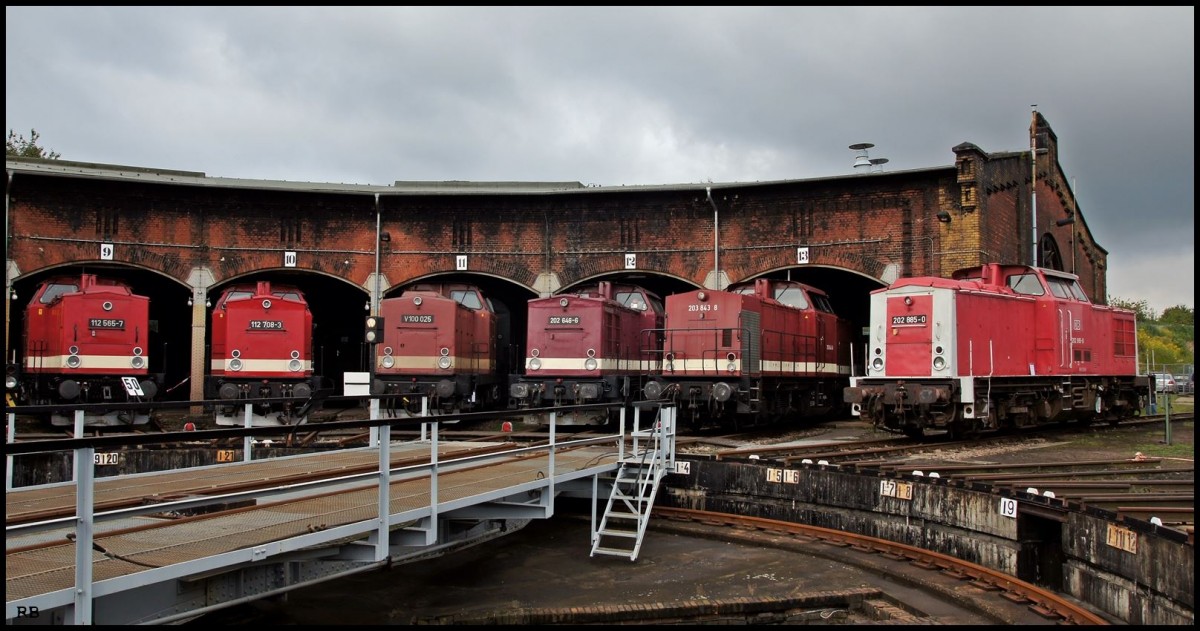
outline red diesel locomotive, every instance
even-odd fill
[[[461,283],[419,283],[406,290],[398,297],[384,299],[380,303],[380,319],[384,324],[382,334],[373,351],[375,366],[371,392],[377,395],[394,395],[381,401],[389,413],[405,412],[411,415],[426,413],[453,413],[488,410],[504,405],[504,381],[497,343],[497,313],[491,301],[478,286]]]
[[[27,305],[25,314],[22,364],[17,374],[8,376],[6,387],[20,405],[92,404],[146,402],[155,399],[162,376],[149,373],[150,318],[148,297],[135,294],[126,282],[85,273],[78,276],[57,276],[42,282]],[[147,424],[150,418],[149,410],[112,409],[105,411],[87,411],[84,416],[84,426],[118,426]],[[74,425],[74,412],[54,411],[49,418],[54,426]]]
[[[285,398],[286,402],[255,402],[251,408],[251,426],[295,425],[307,421],[308,402],[320,386],[321,378],[314,374],[313,353],[313,317],[303,293],[295,286],[259,281],[255,283],[239,283],[225,289],[214,307],[211,319],[210,373],[205,384],[206,398],[221,401],[215,407],[214,420],[218,426],[245,426],[247,399]]]
[[[529,300],[524,373],[509,377],[510,409],[630,401],[641,381],[641,376],[657,368],[649,347],[644,332],[663,328],[664,311],[662,298],[644,288],[603,281],[565,294]],[[556,423],[562,425],[602,425],[610,422],[618,412],[612,410],[556,414]],[[547,414],[544,418],[526,417],[526,423],[545,425],[550,421]]]
[[[653,333],[661,338],[659,353],[660,368],[642,389],[647,400],[674,400],[694,428],[714,425],[731,429],[785,419],[809,419],[828,415],[842,408],[840,393],[848,383],[852,337],[850,322],[834,313],[826,293],[818,289],[796,281],[763,278],[732,285],[723,291],[699,290],[667,296],[665,328]]]
[[[1148,392],[1147,378],[1137,376],[1137,342],[1134,312],[1090,303],[1074,274],[1022,265],[988,264],[955,272],[951,279],[928,277],[900,279],[891,286],[871,292],[870,326],[865,375],[853,377],[843,396],[853,412],[882,429],[917,437],[927,430],[947,430],[951,435],[968,437],[982,430],[1008,429],[1060,421],[1120,420],[1139,411]]]

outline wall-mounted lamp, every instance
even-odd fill
[[[380,242],[390,242],[391,239],[389,231],[382,231],[380,234]]]
[[[193,299],[190,295],[187,300],[187,304],[189,307],[194,305]]]
[[[206,301],[205,305],[207,308],[211,308],[212,304],[210,299],[206,299]]]
[[[1056,221],[1056,225],[1060,227],[1070,225],[1075,223],[1075,219],[1074,214],[1065,218]]]
[[[371,301],[367,301],[364,306],[364,310],[368,312],[370,312],[371,308]]]
[[[10,299],[12,300],[16,300],[18,296],[14,288],[10,293]]]
[[[948,212],[943,210],[943,211],[938,212],[936,216],[939,221],[945,223],[950,223],[952,218]]]

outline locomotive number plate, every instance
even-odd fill
[[[252,330],[284,330],[284,325],[283,321],[271,320],[251,320],[248,327]]]
[[[125,327],[125,319],[95,318],[89,318],[89,328],[94,329],[118,329],[123,330]]]
[[[406,324],[430,324],[434,322],[434,316],[426,314],[415,315],[413,314],[404,314],[402,317],[402,322]]]
[[[580,324],[580,316],[549,316],[548,320],[548,324],[553,325],[576,325]]]
[[[927,316],[923,314],[919,315],[903,315],[893,316],[891,322],[893,326],[925,326],[927,321]]]

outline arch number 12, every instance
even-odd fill
[[[625,269],[637,269],[637,257],[636,253],[628,253],[624,255],[624,265]]]

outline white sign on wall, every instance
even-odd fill
[[[809,263],[809,247],[797,247],[797,264],[805,264]]]
[[[624,259],[625,257],[625,269],[637,269],[637,255],[634,253],[626,253]]]
[[[296,267],[298,259],[297,253],[294,251],[285,251],[283,259],[284,268],[285,267],[291,268]]]
[[[999,506],[1000,515],[1005,517],[1016,518],[1018,505],[1016,500],[1012,498],[1001,498]]]
[[[102,243],[100,247],[100,259],[103,260],[109,261],[114,259],[115,247],[112,243]]]
[[[464,271],[468,270],[468,255],[456,255],[456,270],[460,271]]]

